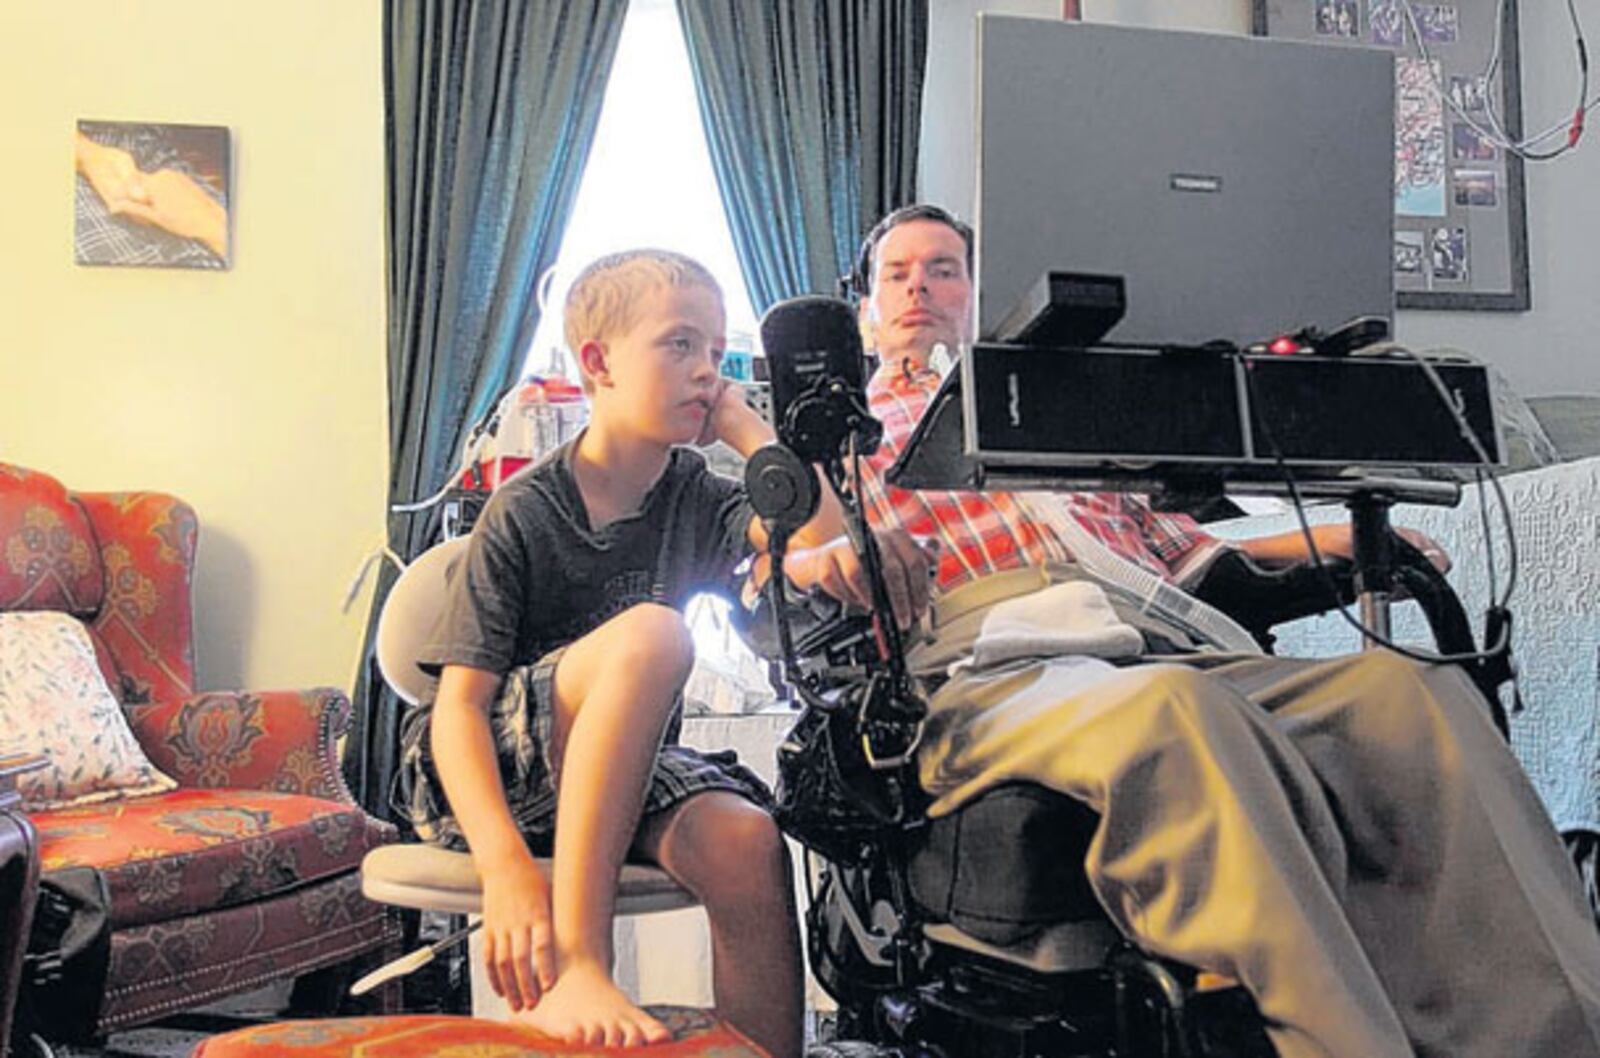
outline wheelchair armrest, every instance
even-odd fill
[[[1269,649],[1272,642],[1271,628],[1279,624],[1318,614],[1352,602],[1355,596],[1353,563],[1347,559],[1324,557],[1327,576],[1310,562],[1274,569],[1260,565],[1240,550],[1228,550],[1219,555],[1189,592],[1225,613]],[[1333,594],[1329,589],[1329,577],[1333,583]]]
[[[1478,650],[1470,620],[1460,599],[1446,579],[1418,549],[1402,539],[1395,540],[1396,582],[1422,609],[1440,653],[1448,655],[1470,655]],[[1500,697],[1500,687],[1514,677],[1509,637],[1502,651],[1495,651],[1495,631],[1497,618],[1503,621],[1508,638],[1510,629],[1510,612],[1493,605],[1486,618],[1484,652],[1496,652],[1461,662],[1461,667],[1481,692],[1496,728],[1509,740],[1509,718]]]
[[[1277,624],[1324,612],[1340,605],[1348,605],[1355,599],[1354,564],[1346,558],[1325,558],[1327,577],[1310,562],[1275,570],[1262,567],[1240,551],[1228,551],[1216,559],[1190,592],[1228,614],[1270,651],[1273,641],[1270,629]],[[1395,598],[1415,600],[1426,619],[1439,653],[1449,655],[1472,654],[1477,648],[1469,617],[1450,584],[1420,550],[1396,534],[1392,539]],[[1477,659],[1464,662],[1462,667],[1482,692],[1497,728],[1505,735],[1509,734],[1508,720],[1499,698],[1499,686],[1510,678],[1511,668],[1502,655],[1497,659]],[[1330,577],[1336,594],[1329,594]]]

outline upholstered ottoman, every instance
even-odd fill
[[[652,1006],[648,1010],[674,1032],[673,1041],[641,1048],[612,1048],[558,1043],[532,1031],[504,1022],[443,1015],[409,1015],[297,1021],[250,1027],[209,1038],[197,1046],[192,1058],[467,1058],[543,1058],[635,1054],[645,1058],[765,1058],[765,1052],[707,1012],[688,1008]]]

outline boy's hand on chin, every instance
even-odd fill
[[[711,407],[700,433],[693,442],[698,448],[708,446],[719,440],[727,440],[734,415],[745,407],[743,389],[726,379],[718,377]]]

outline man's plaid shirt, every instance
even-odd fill
[[[927,368],[884,364],[867,385],[871,412],[885,427],[881,448],[867,460],[861,491],[870,522],[877,528],[900,528],[919,538],[936,538],[941,546],[937,583],[943,591],[985,574],[1070,558],[1070,553],[1049,527],[1028,519],[1016,495],[1001,491],[912,491],[889,486],[882,477],[902,450],[938,388],[940,376]],[[1154,512],[1143,496],[1126,493],[1069,493],[1059,497],[1067,513],[1115,553],[1171,581],[1180,579],[1189,559],[1219,543],[1186,515]]]

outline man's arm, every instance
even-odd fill
[[[517,1011],[532,1006],[555,981],[556,974],[551,927],[549,884],[527,847],[513,819],[502,784],[488,714],[502,681],[496,673],[459,665],[444,666],[431,720],[432,755],[451,808],[465,835],[479,876],[483,883],[485,960],[491,986]]]
[[[1241,540],[1237,544],[1253,561],[1268,567],[1292,565],[1310,561],[1311,553],[1302,530],[1296,529],[1284,533]],[[1324,557],[1353,558],[1353,544],[1350,524],[1346,521],[1312,526],[1312,535],[1318,552]],[[1413,529],[1396,527],[1396,533],[1419,550],[1441,573],[1450,571],[1451,561],[1442,548],[1424,533]]]

